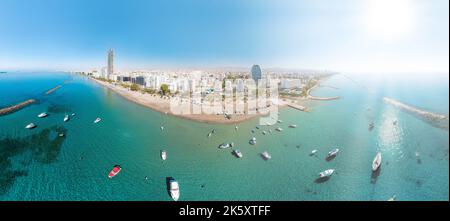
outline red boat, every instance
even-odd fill
[[[112,178],[118,174],[121,170],[121,169],[120,165],[115,165],[111,171],[110,172],[108,176],[110,178]]]

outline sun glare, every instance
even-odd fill
[[[390,38],[403,37],[409,33],[413,27],[414,19],[413,0],[370,0],[367,4],[367,8],[364,12],[364,24],[370,34],[375,36],[382,37]]]

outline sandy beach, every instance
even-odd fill
[[[128,100],[162,113],[173,116],[194,121],[206,123],[229,124],[233,124],[241,122],[255,118],[264,115],[260,114],[237,114],[233,115],[229,120],[224,115],[220,114],[173,114],[170,109],[170,99],[166,98],[162,98],[160,95],[152,94],[146,94],[139,91],[132,91],[126,88],[106,82],[98,80],[93,78],[88,78],[110,89]]]

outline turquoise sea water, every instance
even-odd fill
[[[448,74],[436,76],[429,75],[370,77],[358,75],[336,75],[323,83],[324,87],[314,91],[315,96],[341,96],[340,100],[307,102],[313,111],[307,113],[287,108],[282,109],[280,117],[284,122],[271,128],[282,127],[285,131],[264,135],[260,132],[269,128],[263,126],[252,135],[251,130],[257,125],[258,119],[239,124],[239,131],[234,131],[234,125],[216,125],[199,123],[167,116],[135,104],[84,77],[62,73],[0,73],[0,108],[35,97],[39,102],[12,114],[0,117],[0,200],[171,200],[167,192],[166,177],[173,177],[179,181],[181,193],[180,200],[386,200],[394,195],[400,200],[449,200],[449,130],[434,127],[417,117],[384,103],[381,98],[387,96],[429,111],[448,115],[449,97]],[[230,150],[221,150],[216,147],[222,142],[233,142],[245,156],[241,159],[234,158]],[[371,163],[377,151],[382,151],[383,162],[379,176],[372,176]],[[337,171],[327,182],[314,182],[319,172],[332,167]],[[120,164],[123,169],[115,178],[109,180],[107,175],[114,164]],[[342,149],[337,157],[329,162],[325,160],[326,153],[335,147]],[[51,95],[45,97],[44,92],[67,80],[66,84]],[[272,156],[272,160],[264,161],[258,154],[267,150]],[[168,151],[168,159],[162,163],[159,153],[162,148]],[[63,123],[64,113],[77,113],[69,122]],[[31,131],[23,128],[32,121],[39,126]],[[40,120],[36,115],[45,111],[51,115]],[[257,145],[251,146],[248,142],[252,136],[257,137]],[[317,156],[308,156],[312,149],[319,149]],[[211,138],[206,136],[214,127],[217,131]],[[95,117],[100,117],[104,120],[98,124],[93,124]],[[375,128],[370,132],[367,125],[374,121]],[[287,128],[287,124],[298,124],[296,129]],[[65,132],[66,138],[58,138],[58,132]],[[415,155],[415,151],[420,153],[419,160]],[[397,119],[397,126],[391,123]],[[164,125],[164,131],[159,130]]]

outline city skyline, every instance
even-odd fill
[[[48,1],[44,4],[40,1],[7,1],[1,2],[5,18],[0,23],[0,30],[8,34],[0,36],[0,69],[14,69],[84,70],[105,67],[105,51],[112,47],[119,56],[115,66],[115,70],[175,67],[248,67],[254,64],[270,67],[328,70],[348,72],[410,72],[433,71],[448,72],[448,1],[430,1],[400,0],[393,3],[386,1],[365,1],[323,2],[305,1],[301,2],[287,1],[282,4],[272,1],[265,2],[249,1],[238,4],[234,1],[220,2],[196,1],[193,5],[180,1],[163,2],[149,1],[136,1],[128,3],[98,1],[93,3],[83,1],[71,2]],[[44,5],[52,5],[54,9],[50,11]]]

